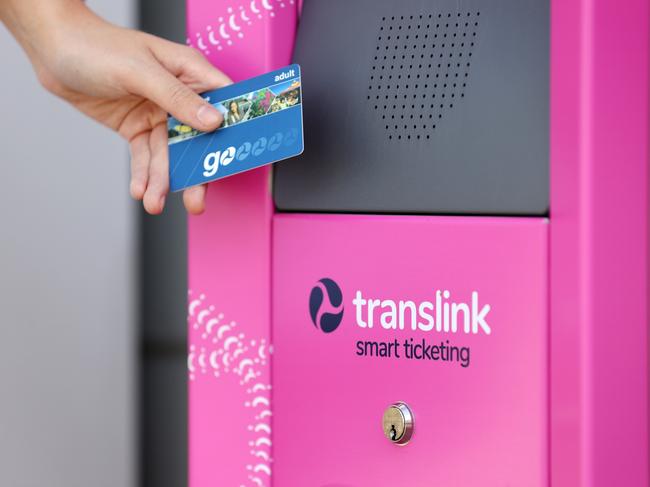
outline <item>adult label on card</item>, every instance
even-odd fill
[[[202,96],[223,114],[225,120],[218,129],[209,133],[201,132],[181,123],[173,117],[168,118],[170,190],[176,191],[229,176],[301,154],[304,148],[303,137],[302,99],[300,67],[295,64],[282,69],[202,94]]]

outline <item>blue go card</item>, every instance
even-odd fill
[[[212,181],[301,154],[304,148],[300,67],[295,64],[282,69],[202,94],[205,99],[222,112],[224,119],[222,126],[210,133],[199,132],[172,117],[168,119],[170,172],[170,191],[178,191],[188,187]]]

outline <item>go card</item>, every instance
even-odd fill
[[[181,123],[173,117],[168,118],[170,190],[176,191],[229,176],[301,154],[304,147],[300,67],[295,64],[263,75],[202,94],[205,99],[223,113],[224,121],[218,129],[209,133],[201,132]]]

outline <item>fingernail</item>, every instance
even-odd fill
[[[221,122],[221,116],[218,110],[213,107],[209,105],[204,105],[199,108],[197,113],[197,117],[202,124],[209,126],[213,126]]]
[[[164,209],[166,198],[164,195],[162,198],[161,196],[160,202],[160,206],[161,210]]]

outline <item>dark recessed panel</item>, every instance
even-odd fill
[[[409,0],[306,0],[296,41],[295,60],[302,65],[305,130],[305,150],[302,156],[276,164],[274,194],[277,209],[288,211],[492,214],[546,214],[548,207],[549,4],[547,0],[435,1]]]

